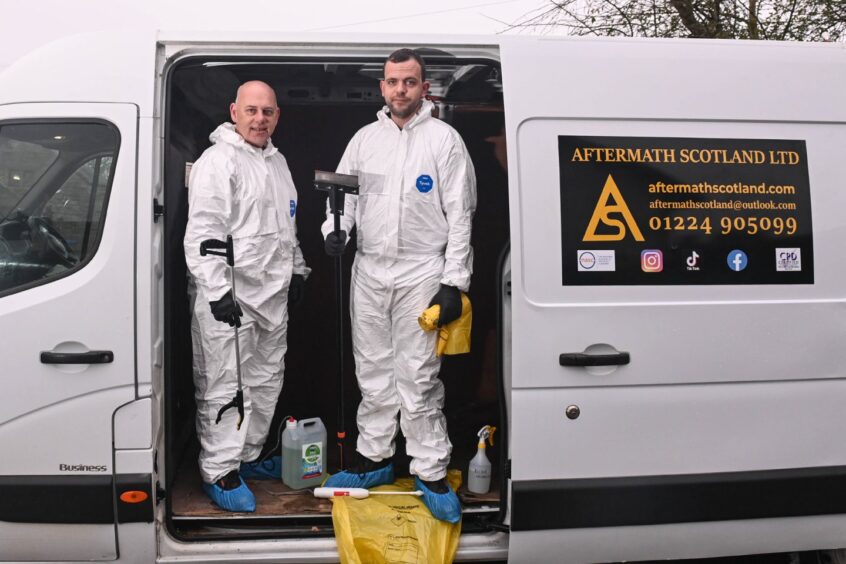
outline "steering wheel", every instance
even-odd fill
[[[38,250],[46,254],[48,253],[58,259],[59,263],[66,267],[73,267],[78,261],[71,246],[63,237],[44,217],[28,217],[27,222],[31,231],[31,239],[33,243],[33,247],[38,247]]]

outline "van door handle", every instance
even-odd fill
[[[628,352],[616,352],[618,353],[606,354],[566,353],[559,354],[559,364],[562,366],[599,366],[622,365],[629,364],[630,360],[630,356]]]
[[[114,362],[114,352],[106,350],[93,350],[85,352],[75,353],[42,351],[40,354],[40,362],[46,364],[102,364]]]

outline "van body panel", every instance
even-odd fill
[[[555,561],[564,564],[582,564],[589,562],[653,561],[656,553],[673,554],[666,558],[688,559],[701,558],[702,554],[719,557],[762,553],[762,548],[768,554],[790,551],[802,551],[837,547],[841,545],[846,528],[841,516],[818,516],[801,518],[755,519],[732,521],[629,527],[601,527],[585,529],[565,529],[554,531],[529,531],[510,534],[509,558],[515,562],[548,562],[550,554],[556,554]]]
[[[842,45],[768,41],[619,38],[512,37],[500,37],[508,123],[515,125],[535,117],[603,120],[614,119],[773,121],[846,122],[846,110],[840,102],[844,49]],[[510,127],[510,134],[516,134],[516,127]]]
[[[149,449],[152,445],[152,423],[151,419],[152,407],[150,398],[144,398],[123,406],[115,412],[114,423],[114,449]]]
[[[143,474],[141,473],[151,474],[153,467],[152,449],[149,448],[145,449],[137,449],[115,450],[115,474]]]
[[[156,562],[156,527],[150,523],[120,523],[118,526],[118,536],[119,556],[121,561],[134,562]]]
[[[118,388],[98,391],[85,391],[83,395],[51,402],[12,419],[0,426],[0,446],[10,453],[22,453],[2,461],[3,475],[28,475],[49,476],[67,472],[92,472],[97,475],[112,472],[112,412],[117,406],[131,398],[133,388],[126,385]],[[44,437],[51,442],[34,451],[31,446],[32,436]],[[59,466],[87,466],[93,468],[89,471],[64,469]],[[85,440],[71,440],[82,436]]]
[[[281,540],[256,540],[246,543],[218,542],[190,543],[182,543],[162,533],[159,537],[159,555],[156,563],[196,562],[199,560],[205,563],[225,563],[235,561],[247,563],[276,562],[290,564],[306,562],[323,563],[333,563],[338,562],[337,544],[334,538],[312,539],[299,540],[295,542]],[[467,561],[504,560],[508,553],[508,534],[503,532],[491,532],[493,533],[463,534],[459,542],[458,553],[466,557]]]
[[[0,410],[0,447],[9,454],[0,465],[0,476],[27,476],[39,481],[14,499],[19,507],[39,513],[37,535],[29,533],[30,526],[0,521],[0,537],[16,538],[15,542],[0,542],[0,559],[39,559],[67,558],[93,560],[116,558],[113,494],[112,416],[118,407],[135,399],[134,238],[137,106],[129,104],[42,103],[0,105],[0,128],[10,124],[105,123],[119,134],[119,150],[112,158],[111,186],[102,204],[105,216],[94,253],[69,274],[13,289],[0,300],[0,331],[4,336],[0,351],[4,364],[4,389],[14,401],[4,402]],[[110,362],[85,364],[59,364],[44,359],[43,353],[76,354],[98,350],[109,351]],[[45,193],[39,199],[54,202],[64,186],[36,184],[31,188]],[[58,183],[78,165],[71,159],[56,179]],[[20,520],[27,522],[26,511],[21,511]],[[49,491],[62,494],[45,497]],[[36,215],[40,207],[28,211]]]
[[[138,105],[139,116],[152,117],[156,81],[154,73],[155,49],[155,32],[118,30],[71,35],[47,44],[22,57],[4,69],[0,75],[3,85],[0,95],[0,104],[20,102],[74,102],[129,103]]]
[[[110,561],[116,558],[114,525],[108,524],[95,525],[87,524],[57,524],[49,526],[49,534],[44,525],[39,523],[0,523],[0,560],[15,562],[37,562]]]
[[[661,386],[573,387],[556,390],[519,390],[514,392],[514,411],[533,409],[534,417],[531,426],[515,425],[512,446],[512,459],[532,462],[514,465],[512,477],[515,481],[532,480],[659,476],[821,467],[846,466],[846,454],[837,433],[821,433],[817,422],[824,421],[832,430],[846,424],[841,401],[846,393],[846,383],[841,379],[826,380]],[[582,414],[576,419],[568,419],[563,412],[568,405],[578,405]],[[559,444],[562,448],[537,448],[538,444]]]
[[[137,398],[152,396],[152,382],[161,379],[163,335],[161,329],[161,323],[163,304],[160,298],[162,273],[161,266],[162,240],[161,220],[151,221],[153,202],[162,200],[160,119],[151,117],[138,117],[138,162],[136,184],[136,222],[135,274],[136,332],[136,355],[137,371],[136,376]],[[152,411],[158,410],[158,402],[153,402]]]
[[[842,428],[844,387],[844,258],[846,194],[838,188],[840,150],[846,143],[846,113],[831,93],[843,90],[844,51],[836,47],[677,41],[671,50],[666,42],[539,40],[502,45],[512,216],[512,477],[510,559],[536,562],[555,552],[571,562],[701,557],[788,550],[789,542],[773,533],[786,518],[814,539],[799,544],[832,547],[832,530],[808,526],[822,520],[835,529],[846,527],[846,504],[837,496],[846,454],[832,430]],[[716,184],[743,178],[799,178],[792,196],[761,196],[799,208],[792,240],[786,232],[734,233],[735,217],[768,216],[767,227],[778,213],[722,211],[722,204],[760,206],[754,196],[715,196],[696,220],[711,216],[710,233],[689,233],[664,219],[677,213],[698,196],[665,196],[680,206],[666,211],[644,182],[690,182],[691,170]],[[750,147],[743,159],[681,165],[684,147],[720,145]],[[791,164],[753,157],[753,147],[791,143],[807,152]],[[732,264],[732,249],[746,250],[762,281],[744,283],[743,262]],[[776,262],[779,249],[801,250],[803,261],[780,267]],[[579,355],[608,355],[616,359],[602,366],[579,365]],[[705,521],[728,521],[748,533],[711,536],[728,528]],[[646,156],[625,148],[650,146],[679,148]],[[714,276],[696,279],[704,256]],[[539,73],[539,53],[557,65]],[[714,488],[727,495],[722,507],[710,492]],[[665,262],[646,264],[643,253],[652,253]],[[690,257],[687,270],[667,261]],[[665,281],[675,268],[680,284]],[[785,271],[802,271],[801,283]],[[756,255],[752,244],[770,249]],[[632,539],[646,529],[643,542]]]

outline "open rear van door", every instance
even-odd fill
[[[846,308],[846,235],[843,149],[846,145],[846,106],[842,104],[844,51],[822,46],[727,42],[622,40],[507,42],[501,45],[512,213],[512,486],[510,560],[514,562],[587,562],[718,556],[843,546],[846,527],[846,408]]]
[[[113,459],[113,428],[123,424],[117,408],[136,399],[134,312],[136,160],[137,107],[130,104],[36,103],[0,105],[0,350],[0,388],[3,394],[0,416],[0,560],[116,560],[116,523],[137,520],[138,505],[126,512],[115,499],[126,487],[126,477],[116,474]],[[142,505],[143,521],[152,518],[151,499]]]

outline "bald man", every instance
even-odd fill
[[[209,136],[213,144],[193,165],[189,182],[189,216],[184,242],[186,262],[191,275],[191,293],[193,300],[192,331],[197,432],[201,446],[199,465],[205,493],[222,509],[235,512],[255,512],[256,500],[243,479],[280,479],[281,463],[279,456],[259,460],[283,382],[288,309],[302,298],[303,282],[309,273],[296,236],[297,193],[285,158],[270,141],[280,114],[274,90],[264,82],[253,81],[242,84],[230,109],[232,123],[223,123]],[[200,243],[207,239],[224,240],[228,234],[233,237],[236,275],[237,303],[232,296],[228,268],[223,258],[199,255]],[[236,409],[228,409],[217,424],[218,411],[235,397],[237,385],[234,326],[238,325],[244,404],[244,422],[238,430]]]

